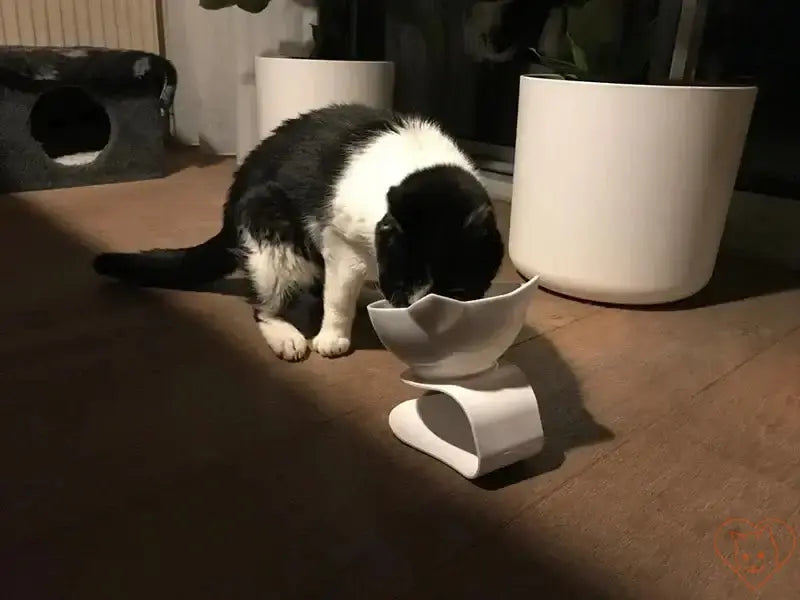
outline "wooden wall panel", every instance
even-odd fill
[[[144,50],[159,53],[159,21],[157,15],[157,0],[0,0],[0,45],[70,46],[82,45]]]

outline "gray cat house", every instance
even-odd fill
[[[165,142],[177,78],[174,66],[163,57],[148,52],[85,47],[51,48],[14,46],[0,48],[0,193],[79,186],[158,178],[166,175]]]

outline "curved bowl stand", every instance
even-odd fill
[[[524,373],[514,365],[506,363],[472,376],[450,381],[426,381],[416,377],[409,369],[401,377],[404,382],[427,393],[419,398],[406,401],[396,406],[389,415],[389,425],[396,437],[406,444],[443,462],[468,479],[472,479],[537,454],[543,447],[544,435],[536,396]]]

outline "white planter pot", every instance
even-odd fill
[[[394,63],[378,61],[334,61],[297,58],[273,57],[255,57],[255,71],[257,106],[257,120],[259,139],[265,138],[283,121],[308,111],[334,103],[347,103],[356,102],[379,108],[391,108],[393,104],[394,78]]]
[[[755,87],[656,86],[611,84],[522,76],[520,88],[509,245],[510,258],[521,274],[530,277],[538,274],[543,288],[592,301],[629,304],[656,304],[689,297],[706,285],[713,271],[757,92]]]

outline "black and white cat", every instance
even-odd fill
[[[210,283],[241,268],[249,278],[256,296],[256,318],[261,331],[272,350],[284,360],[303,360],[310,346],[301,332],[280,316],[292,295],[323,282],[323,321],[319,332],[311,342],[312,349],[328,358],[348,353],[359,291],[367,278],[377,279],[381,291],[393,306],[403,307],[430,292],[463,300],[482,298],[500,267],[504,248],[487,192],[477,178],[476,169],[458,145],[433,122],[357,105],[337,105],[315,110],[285,122],[250,153],[236,173],[225,205],[221,231],[209,240],[193,248],[100,254],[93,263],[97,273],[146,286],[192,286]]]

